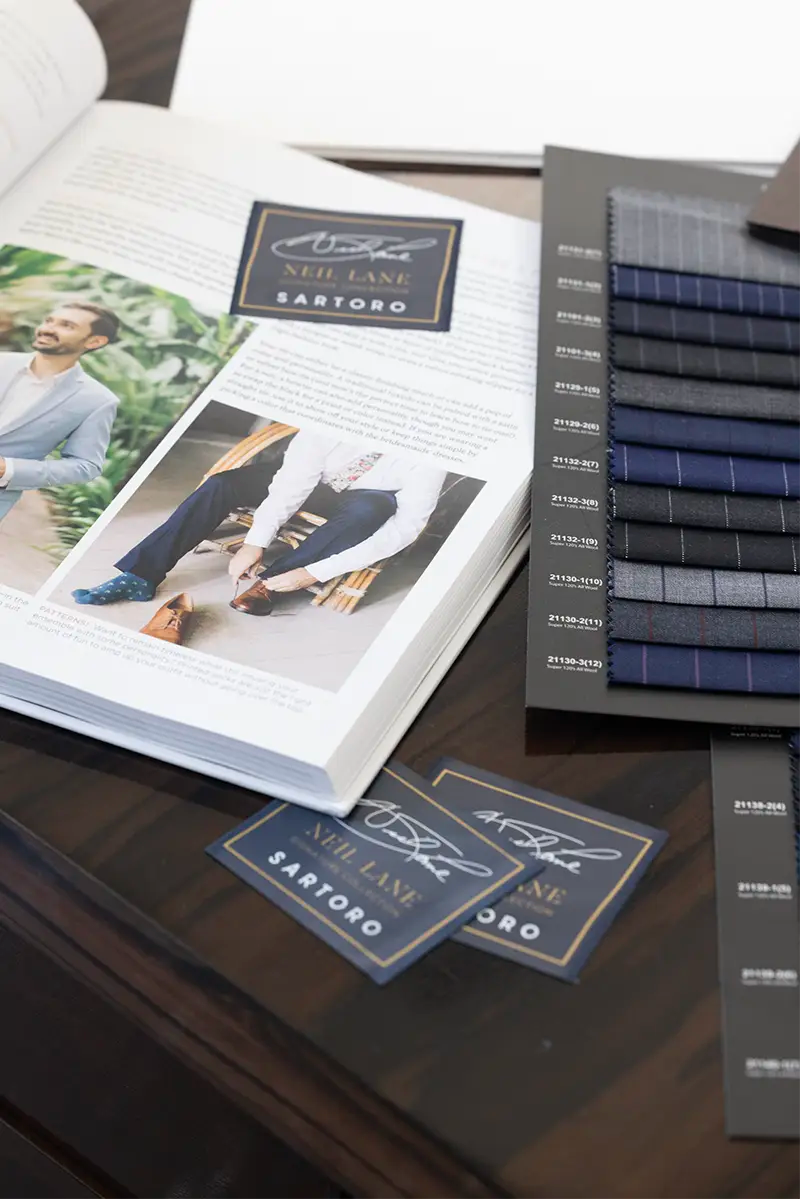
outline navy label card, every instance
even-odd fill
[[[447,332],[450,325],[462,221],[407,217],[388,217],[300,208],[259,201],[254,204],[241,257],[231,312],[248,316]]]
[[[442,759],[429,774],[434,794],[467,822],[505,846],[511,853],[526,856],[539,872],[498,903],[486,906],[471,924],[460,931],[454,939],[574,982],[588,957],[667,838],[667,833],[448,759]]]
[[[348,818],[342,819],[276,801],[208,848],[208,853],[337,950],[376,981],[383,984],[529,875],[536,865],[505,846],[501,837],[495,845],[491,830],[473,827],[430,790],[429,784],[398,764],[387,766]]]

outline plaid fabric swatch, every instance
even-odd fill
[[[679,488],[683,487],[722,492],[741,492],[759,495],[774,495],[792,499],[800,496],[800,466],[799,462],[646,447],[614,441],[611,453],[612,476],[616,481],[653,484]]]
[[[666,603],[719,607],[786,609],[800,609],[800,576],[792,574],[738,571],[651,564],[612,559],[611,566],[610,592],[614,598]]]
[[[800,288],[758,283],[692,274],[684,274],[613,264],[611,268],[612,293],[615,297],[725,312],[793,319],[800,318]]]
[[[800,569],[800,537],[665,525],[615,520],[613,525],[612,548],[616,558],[643,562],[712,567],[735,570],[758,570],[797,574]]]
[[[622,442],[728,454],[800,460],[800,425],[779,422],[733,419],[695,414],[685,414],[616,404],[614,408],[614,432],[617,439]]]
[[[796,287],[800,286],[800,257],[791,251],[759,241],[750,235],[747,228],[748,204],[668,194],[621,187],[610,192],[611,220],[610,258],[614,263]]]
[[[695,491],[688,489],[619,483],[612,490],[612,506],[614,516],[621,519],[672,525],[727,529],[778,534],[800,534],[800,501],[776,498]]]
[[[621,600],[612,600],[609,621],[610,636],[616,640],[724,648],[800,651],[800,612],[706,607]]]
[[[610,642],[608,675],[610,684],[640,685],[718,692],[737,692],[782,695],[800,695],[800,653],[748,651],[659,645],[631,642]]]
[[[617,370],[612,380],[613,396],[618,403],[653,409],[686,412],[736,418],[748,418],[800,423],[800,395],[794,390],[768,387],[744,386],[735,383],[689,379],[646,373]]]
[[[660,340],[615,333],[612,339],[612,353],[614,365],[619,369],[712,380],[718,380],[797,389],[800,384],[800,358],[794,355],[692,344],[685,342]]]
[[[793,321],[713,312],[618,299],[614,302],[612,312],[613,327],[617,332],[640,336],[710,345],[797,354],[800,349],[800,323]]]

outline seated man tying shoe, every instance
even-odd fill
[[[243,545],[232,558],[228,570],[233,579],[256,578],[254,585],[230,603],[236,610],[259,616],[269,613],[272,593],[294,591],[370,565],[397,553],[415,541],[435,508],[446,474],[444,470],[391,453],[381,453],[340,442],[317,432],[300,432],[291,441],[279,470],[269,482],[270,469],[256,466],[224,471],[210,477],[178,507],[170,517],[115,564],[122,574],[92,589],[73,591],[73,598],[80,604],[105,604],[126,600],[149,600],[179,559],[211,534],[231,510],[238,507],[258,505]],[[299,510],[320,482],[336,494],[330,517],[298,547],[282,553],[267,570],[259,571],[263,555],[286,520]]]

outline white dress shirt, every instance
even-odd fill
[[[16,373],[0,399],[0,441],[4,429],[13,423],[16,423],[38,404],[58,381],[62,380],[69,372],[63,372],[41,378],[34,374],[31,368],[34,356],[32,355],[28,362]],[[0,476],[0,487],[8,487],[12,481],[14,473],[14,459],[5,458],[5,470]],[[70,370],[75,371],[78,366],[73,366]],[[0,448],[0,457],[3,456]]]
[[[371,489],[395,492],[396,511],[375,533],[350,548],[309,565],[304,568],[319,581],[324,582],[340,574],[363,569],[398,552],[413,542],[424,528],[437,503],[446,474],[444,470],[391,453],[384,453],[371,468],[349,485],[348,490]],[[286,520],[298,511],[318,483],[332,480],[351,463],[372,452],[374,448],[344,443],[317,433],[300,431],[293,439],[262,503],[255,512],[252,527],[244,540],[249,544],[267,548]]]

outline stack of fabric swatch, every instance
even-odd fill
[[[800,255],[753,239],[747,230],[745,205],[621,188],[610,193],[610,289],[611,293],[609,453],[609,683],[784,695],[800,694]]]

